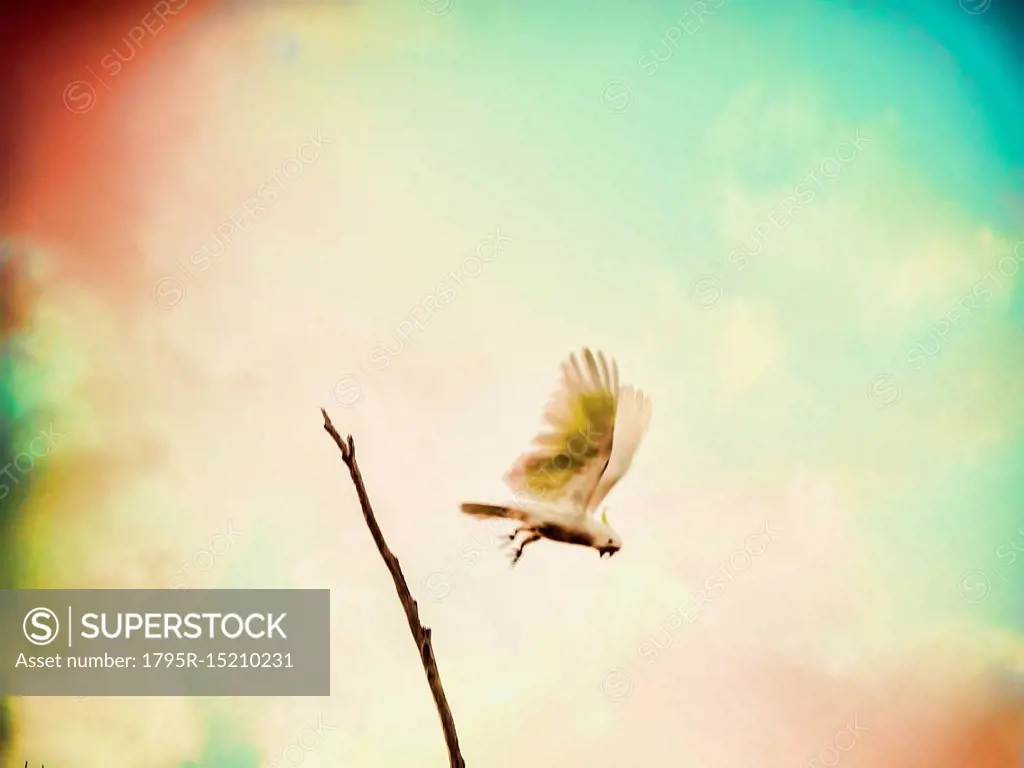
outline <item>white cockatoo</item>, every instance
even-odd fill
[[[520,533],[524,536],[512,556],[513,567],[527,545],[542,538],[598,549],[600,557],[611,556],[621,548],[621,539],[608,523],[606,507],[597,520],[596,509],[628,469],[648,427],[652,412],[651,400],[640,390],[628,385],[620,388],[617,365],[613,359],[610,366],[600,351],[596,357],[586,348],[582,349],[582,365],[574,353],[562,365],[562,385],[549,399],[543,418],[550,429],[535,436],[532,449],[520,457],[503,478],[516,497],[510,504],[462,503],[462,512],[479,517],[503,517],[521,524],[507,539],[512,544]]]

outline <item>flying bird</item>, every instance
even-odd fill
[[[584,347],[580,361],[574,353],[561,365],[562,383],[549,400],[543,416],[547,427],[534,438],[532,448],[521,456],[503,478],[516,497],[510,504],[462,503],[461,512],[481,518],[498,517],[516,521],[520,526],[507,537],[507,544],[514,545],[518,536],[523,537],[512,553],[512,567],[519,561],[526,546],[543,538],[598,549],[601,558],[614,555],[623,546],[620,537],[609,524],[605,507],[597,520],[597,508],[629,468],[648,427],[652,411],[651,401],[642,391],[630,385],[620,387],[617,363]]]

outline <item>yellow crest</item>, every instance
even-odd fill
[[[602,510],[601,518],[601,522],[605,525],[609,525],[607,517],[607,508],[606,508]]]

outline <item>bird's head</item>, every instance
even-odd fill
[[[603,508],[601,516],[600,523],[597,527],[597,531],[595,537],[595,546],[598,550],[602,559],[607,555],[610,557],[618,552],[622,545],[621,539],[618,535],[611,527],[607,518],[607,508]]]

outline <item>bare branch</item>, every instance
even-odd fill
[[[465,768],[465,763],[460,751],[455,724],[442,685],[431,642],[431,630],[421,624],[416,603],[411,594],[398,561],[388,547],[374,515],[355,457],[355,445],[351,434],[344,440],[334,427],[325,409],[321,408],[325,431],[331,436],[338,447],[347,466],[359,499],[364,518],[376,545],[391,575],[406,615],[409,627],[417,646],[432,694],[440,717],[449,754],[451,768]]]

